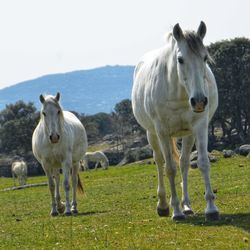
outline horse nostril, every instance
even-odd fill
[[[49,136],[49,137],[52,142],[52,135]]]
[[[195,98],[192,97],[190,100],[191,105],[194,107],[196,104]]]
[[[59,141],[60,138],[60,135],[57,135]]]
[[[206,96],[204,99],[204,106],[206,106],[208,102],[208,98]]]

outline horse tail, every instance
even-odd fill
[[[79,174],[78,175],[78,180],[77,189],[79,193],[84,194],[84,190],[83,187]]]
[[[179,151],[177,147],[176,142],[174,138],[173,137],[171,141],[172,145],[172,153],[173,157],[177,164],[178,162],[179,164]]]

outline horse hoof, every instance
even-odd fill
[[[65,214],[64,212],[65,216],[71,216],[72,214],[72,212],[65,212]]]
[[[77,209],[73,209],[72,211],[71,209],[72,214],[74,215],[78,214],[78,210]]]
[[[57,212],[51,212],[51,216],[54,217],[59,215],[59,213]]]
[[[215,221],[220,219],[219,213],[220,212],[216,211],[211,213],[206,213],[206,220],[209,221]]]
[[[164,209],[160,208],[157,208],[157,212],[160,217],[168,217],[169,215],[169,208]]]
[[[189,210],[183,210],[184,215],[188,216],[189,215],[193,215],[194,213],[191,209]]]
[[[65,210],[65,205],[61,205],[61,206],[57,208],[58,212],[61,214],[63,214]]]
[[[186,218],[184,214],[179,214],[181,215],[176,215],[172,216],[172,220],[175,221],[182,221],[186,219],[184,218]]]

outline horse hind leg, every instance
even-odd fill
[[[189,215],[193,214],[193,212],[191,208],[190,201],[188,193],[188,173],[190,161],[190,155],[192,148],[194,144],[194,137],[192,136],[187,136],[189,137],[184,137],[182,140],[182,147],[180,159],[180,166],[182,178],[182,204],[183,212],[185,215]]]
[[[63,184],[65,193],[65,197],[66,201],[65,200],[66,209],[64,213],[67,217],[68,216],[72,215],[70,203],[70,185],[69,181],[70,171],[71,162],[64,162],[63,167],[63,173],[64,177]]]
[[[71,211],[73,214],[77,214],[78,213],[77,206],[77,195],[76,193],[78,181],[78,167],[79,169],[78,163],[74,163],[73,165],[72,172],[72,191],[73,197],[71,205]]]
[[[158,186],[157,193],[158,197],[157,210],[158,215],[162,217],[165,216],[169,216],[169,207],[166,200],[166,193],[164,179],[164,159],[158,144],[157,137],[149,132],[147,132],[147,137],[150,144],[152,146],[154,159],[156,163],[158,171]]]

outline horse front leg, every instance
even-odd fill
[[[185,215],[183,213],[180,208],[179,200],[177,195],[175,182],[176,170],[176,164],[173,158],[173,151],[174,149],[171,140],[172,140],[170,136],[163,132],[165,130],[163,129],[158,128],[157,133],[158,138],[162,153],[163,154],[166,165],[166,170],[167,176],[169,180],[170,185],[171,193],[170,203],[173,209],[172,219],[175,220],[181,220],[185,219]]]
[[[57,209],[60,214],[62,214],[63,213],[65,209],[65,205],[61,202],[60,189],[60,169],[56,169],[54,172],[54,176],[56,185],[55,190],[55,197],[57,205]]]
[[[55,184],[53,176],[52,171],[48,170],[47,171],[45,167],[43,167],[47,176],[48,180],[48,184],[51,196],[51,208],[52,206],[51,211],[51,216],[57,216],[58,214],[57,205],[56,207],[55,191]]]
[[[71,211],[73,214],[77,214],[78,213],[77,206],[77,196],[76,192],[77,192],[78,179],[78,175],[79,163],[77,162],[78,163],[73,163],[72,172],[72,195],[73,197],[71,207]]]
[[[65,194],[65,200],[66,209],[64,214],[67,216],[68,216],[72,215],[71,211],[70,200],[70,187],[69,180],[70,172],[71,162],[69,161],[67,161],[63,163],[63,170],[64,180],[63,182]]]
[[[183,213],[186,215],[194,214],[191,208],[190,201],[188,193],[188,173],[190,162],[190,155],[192,148],[194,144],[194,137],[192,136],[187,136],[182,138],[182,147],[180,159],[180,166],[182,178],[182,203]]]
[[[215,204],[214,203],[215,196],[212,190],[211,184],[210,181],[210,164],[208,156],[207,148],[208,142],[208,126],[204,126],[204,124],[200,124],[202,125],[197,129],[196,136],[196,145],[198,153],[198,166],[203,176],[205,185],[205,198],[207,202],[207,206],[205,210],[205,214],[207,219],[210,220],[218,220],[219,218],[219,211]]]
[[[158,199],[157,208],[157,212],[159,216],[169,216],[169,207],[166,200],[166,193],[164,179],[164,160],[158,141],[157,136],[147,131],[147,135],[148,141],[151,146],[153,150],[153,154],[154,160],[157,166],[158,172],[158,187],[157,191]]]

